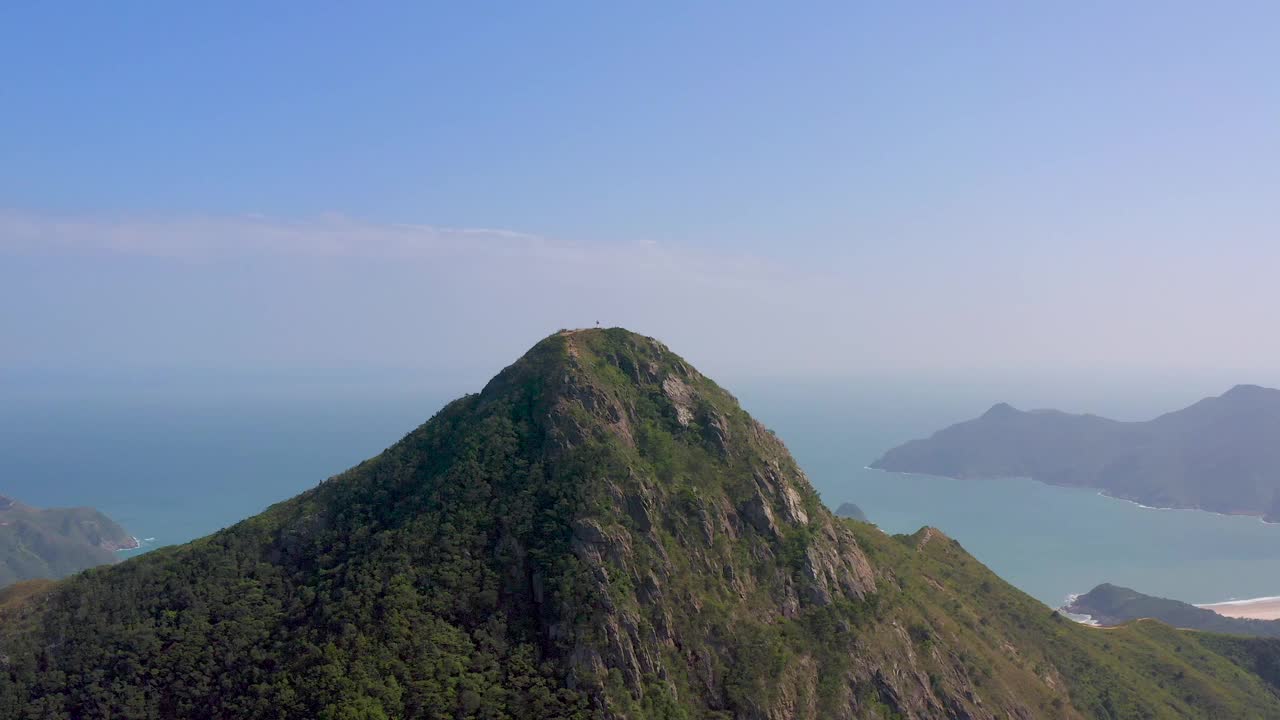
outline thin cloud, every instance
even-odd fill
[[[1241,264],[1239,258],[1172,256],[1149,263],[1118,257],[1099,267],[1075,265],[1069,255],[1011,257],[981,262],[883,251],[813,268],[737,252],[651,242],[573,242],[511,230],[365,222],[336,214],[300,220],[258,216],[112,217],[67,216],[0,210],[0,300],[1,366],[41,366],[83,356],[95,363],[194,363],[375,366],[436,354],[438,347],[473,347],[473,357],[506,356],[520,348],[498,345],[504,337],[525,342],[557,327],[603,321],[656,334],[716,367],[814,369],[933,367],[1213,366],[1274,363],[1280,348],[1273,334],[1261,333],[1276,298],[1266,263]]]
[[[838,332],[837,310],[859,294],[840,278],[747,255],[652,242],[570,242],[511,230],[365,222],[338,215],[293,221],[259,216],[211,217],[66,217],[0,210],[0,256],[27,257],[41,279],[9,286],[10,300],[42,311],[10,318],[10,336],[19,340],[0,352],[0,365],[36,366],[74,355],[141,364],[168,357],[172,363],[220,361],[237,365],[385,365],[431,354],[425,343],[458,348],[510,337],[524,341],[559,327],[600,321],[636,327],[695,348],[706,339],[706,328],[761,344],[752,356],[793,355],[801,332],[813,340],[812,324],[824,315]],[[39,318],[49,312],[70,320],[54,327]],[[400,332],[421,325],[426,334]],[[519,349],[502,346],[500,358]]]
[[[308,219],[282,219],[258,215],[151,217],[56,216],[13,210],[0,210],[0,253],[32,255],[105,254],[201,261],[243,257],[350,258],[453,261],[484,260],[588,268],[608,276],[650,274],[717,287],[747,287],[791,273],[787,268],[754,256],[715,254],[653,242],[611,243],[570,242],[507,229],[442,227],[429,225],[366,222],[339,214],[328,214]]]
[[[437,227],[424,225],[370,223],[332,214],[306,220],[287,220],[254,215],[230,216],[136,217],[130,218],[50,216],[7,210],[0,212],[0,250],[28,254],[89,252],[193,259],[260,255],[285,256],[402,258],[427,257],[477,251],[500,253],[543,252],[556,249],[554,244],[539,236],[502,229]]]

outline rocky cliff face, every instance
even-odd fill
[[[573,518],[571,552],[583,569],[580,591],[591,598],[591,612],[561,607],[546,636],[568,641],[569,683],[605,700],[603,709],[624,716],[656,694],[664,702],[679,702],[683,694],[728,710],[741,668],[734,668],[730,654],[738,648],[739,622],[765,628],[838,603],[862,603],[876,588],[875,574],[851,532],[822,507],[806,478],[774,435],[747,415],[729,395],[655,340],[620,331],[566,331],[552,337],[492,381],[480,397],[503,395],[512,388],[541,385],[539,395],[546,408],[544,433],[552,462],[573,467],[588,455],[599,474],[585,488],[581,511]],[[800,697],[786,690],[773,703],[738,710],[741,717],[794,717]],[[816,688],[819,664],[810,660],[789,669],[794,681]],[[611,673],[626,693],[611,693]]]
[[[545,636],[559,642],[567,663],[567,684],[591,696],[600,717],[623,718],[700,716],[768,719],[827,718],[1033,717],[1053,697],[1066,708],[1065,688],[1031,675],[1038,687],[1019,697],[1001,687],[979,690],[961,651],[931,641],[921,625],[887,615],[880,604],[901,590],[899,579],[890,568],[875,569],[852,528],[825,509],[806,477],[775,435],[743,411],[734,398],[657,341],[622,331],[565,331],[551,337],[493,380],[480,396],[481,405],[520,388],[534,388],[550,463],[561,468],[589,466],[579,509],[572,518],[570,551],[582,570],[573,589],[559,593],[580,602],[543,611]],[[921,549],[934,537],[949,548],[951,540],[931,529],[918,544]]]

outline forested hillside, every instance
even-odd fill
[[[656,341],[618,329],[562,332],[545,339],[476,394],[458,399],[385,452],[268,511],[209,537],[47,585],[18,585],[0,597],[0,718],[320,718],[326,720],[394,718],[983,718],[1278,717],[1280,704],[1265,665],[1275,645],[1189,633],[1148,621],[1106,631],[1076,625],[1003,582],[937,529],[894,538],[865,523],[833,517],[778,439],[741,409],[733,397]]]

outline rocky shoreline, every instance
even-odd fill
[[[123,543],[118,543],[108,540],[102,542],[100,546],[107,550],[115,552],[121,552],[138,549],[142,546],[141,540],[134,536],[129,536],[128,540]]]

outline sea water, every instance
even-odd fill
[[[1075,378],[1074,383],[965,377],[923,378],[900,374],[892,377],[743,379],[724,382],[757,418],[780,434],[830,507],[852,500],[888,533],[911,532],[925,525],[937,526],[1007,580],[1053,607],[1103,581],[1196,603],[1280,594],[1280,526],[1197,511],[1150,510],[1085,489],[1051,487],[1029,480],[970,481],[886,473],[865,468],[887,448],[978,414],[999,400],[1025,407],[1055,406],[1070,411],[1093,411],[1125,419],[1143,419],[1222,391],[1234,383],[1229,378],[1163,383]],[[414,373],[356,373],[170,374],[150,373],[56,376],[45,373],[0,375],[0,492],[36,506],[94,506],[118,521],[150,547],[190,541],[265,509],[381,451],[428,418],[448,400],[483,386],[480,377],[444,378]]]
[[[225,374],[110,373],[95,377],[31,375],[7,378],[0,391],[0,492],[37,507],[90,506],[103,511],[141,541],[143,552],[156,546],[183,543],[232,524],[311,487],[388,447],[439,410],[455,393],[431,384],[428,388],[401,374],[310,373]]]

